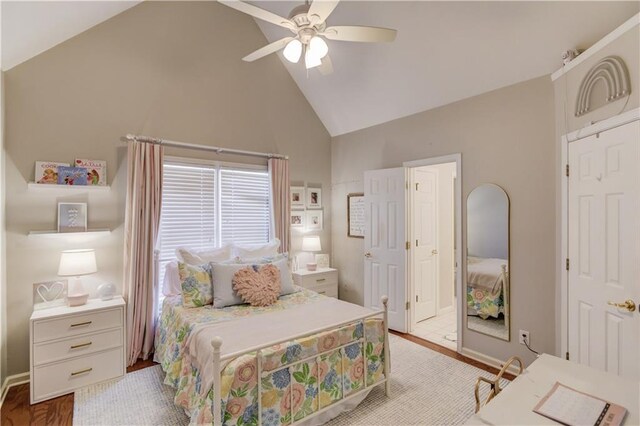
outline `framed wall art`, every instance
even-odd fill
[[[307,188],[306,192],[307,194],[307,198],[306,207],[310,209],[318,209],[322,208],[322,192],[320,188]]]
[[[294,229],[304,229],[306,220],[305,211],[291,211],[291,228]]]
[[[62,233],[77,232],[87,232],[87,203],[58,203],[58,232]]]
[[[323,230],[323,210],[307,210],[306,213],[306,230]]]
[[[347,195],[348,228],[347,228],[348,232],[346,236],[356,238],[364,238],[364,222],[365,224],[364,215],[365,210],[364,199],[364,193],[352,193]]]
[[[292,209],[304,209],[305,205],[305,188],[303,187],[292,186],[290,189],[290,203]]]

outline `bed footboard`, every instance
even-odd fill
[[[222,403],[222,369],[223,361],[256,352],[258,394],[257,395],[258,424],[261,425],[263,409],[262,404],[262,380],[263,376],[262,351],[273,346],[307,337],[360,321],[365,324],[366,320],[382,316],[384,338],[383,349],[384,359],[382,365],[383,378],[372,383],[367,383],[367,358],[365,354],[367,347],[367,338],[364,329],[361,338],[338,347],[334,347],[329,350],[317,353],[312,356],[282,365],[268,373],[273,373],[280,370],[289,369],[291,375],[293,375],[292,371],[298,364],[311,362],[333,352],[344,349],[357,343],[362,343],[363,352],[364,380],[364,386],[357,391],[345,396],[344,381],[341,380],[342,388],[341,398],[333,404],[323,407],[318,404],[318,409],[299,420],[294,420],[293,391],[289,395],[290,401],[289,405],[291,424],[294,424],[301,420],[305,421],[339,404],[356,397],[376,386],[384,383],[386,396],[390,396],[390,361],[388,327],[388,296],[381,296],[383,309],[343,323],[335,324],[325,328],[313,330],[301,335],[293,336],[284,341],[278,341],[223,356],[221,354],[221,349],[223,342],[220,337],[214,337],[211,342],[213,353],[213,390],[212,413],[214,426],[222,426],[223,422]]]

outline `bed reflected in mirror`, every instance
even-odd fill
[[[509,198],[502,188],[493,184],[483,184],[474,189],[467,198],[467,256],[466,269],[467,327],[472,330],[504,340],[510,341],[510,328],[509,319],[510,315],[509,294],[510,290],[509,267]]]

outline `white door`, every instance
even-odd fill
[[[637,121],[569,144],[568,222],[569,270],[568,302],[569,322],[569,355],[571,360],[635,380],[640,380],[640,317],[637,306],[633,309],[613,306],[608,302],[622,304],[629,300],[636,304],[640,303],[640,122]]]
[[[365,171],[364,176],[365,227],[364,248],[364,301],[366,307],[381,308],[380,298],[384,295],[389,296],[388,308],[389,328],[402,332],[407,332],[407,320],[406,243],[405,211],[406,195],[406,172],[404,168]]]
[[[418,322],[435,316],[437,311],[437,297],[438,277],[437,216],[438,208],[437,204],[438,170],[434,168],[423,167],[413,169],[413,177],[410,189],[413,193],[412,235],[410,242],[413,246],[411,251],[413,275],[413,281],[415,288],[415,300],[414,321]]]

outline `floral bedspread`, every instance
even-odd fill
[[[491,317],[498,318],[499,314],[504,312],[504,305],[502,288],[498,291],[494,292],[490,290],[475,287],[467,286],[467,303],[470,313],[474,312],[480,317],[484,319]]]
[[[225,425],[257,425],[259,420],[258,397],[262,407],[261,419],[263,425],[287,425],[334,403],[351,394],[384,379],[384,327],[380,319],[368,319],[315,335],[271,347],[262,351],[260,357],[262,376],[258,378],[258,359],[256,353],[240,356],[228,364],[222,373],[222,412]],[[227,321],[250,315],[260,315],[304,303],[312,303],[315,299],[325,297],[309,290],[303,290],[280,298],[276,304],[263,308],[243,305],[214,309],[209,305],[201,308],[183,308],[179,296],[165,298],[156,335],[155,361],[159,362],[166,374],[165,383],[177,389],[174,402],[190,416],[192,424],[209,424],[213,423],[212,408],[213,389],[202,391],[200,372],[183,357],[188,336],[196,325],[216,321]],[[258,379],[261,386],[261,395],[258,395]]]

